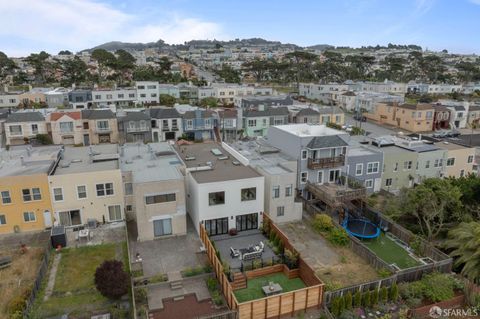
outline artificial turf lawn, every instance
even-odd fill
[[[379,257],[386,262],[390,264],[395,263],[399,268],[404,269],[416,266],[420,264],[419,262],[412,258],[404,248],[400,246],[394,241],[383,233],[381,233],[379,237],[374,239],[365,239],[361,241]]]
[[[303,288],[306,287],[303,281],[299,278],[289,279],[282,273],[277,273],[247,280],[247,288],[237,290],[234,292],[238,302],[240,303],[248,301],[262,298],[266,297],[263,292],[262,287],[267,285],[271,282],[278,283],[283,289],[282,293]]]

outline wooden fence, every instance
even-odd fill
[[[203,225],[200,225],[200,237],[205,247],[206,252],[218,279],[223,293],[230,309],[238,311],[238,319],[263,319],[288,315],[292,316],[296,313],[302,311],[315,307],[320,308],[323,302],[323,289],[324,285],[311,268],[300,256],[298,262],[298,269],[291,270],[285,265],[275,265],[246,272],[247,279],[265,275],[274,272],[284,272],[290,278],[300,277],[307,286],[305,288],[276,295],[240,303],[236,299],[232,286],[224,272],[223,266],[220,261]],[[265,213],[263,223],[268,223],[271,228],[279,237],[285,248],[297,253],[284,234],[277,228]]]

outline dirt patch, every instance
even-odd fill
[[[0,299],[0,318],[8,318],[8,313],[9,305],[15,303],[22,302],[24,296],[29,296],[33,284],[37,275],[39,266],[45,250],[45,248],[37,247],[29,247],[25,253],[21,252],[20,248],[16,249],[0,249],[0,257],[7,256],[13,257],[11,266],[0,270],[0,289],[2,296]]]
[[[304,219],[302,222],[298,222],[279,225],[281,229],[287,236],[292,244],[296,248],[307,263],[313,268],[320,279],[325,282],[328,288],[338,288],[378,279],[379,277],[375,269],[357,255],[349,248],[333,246],[323,237],[313,230],[308,219]]]

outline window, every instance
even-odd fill
[[[473,163],[474,157],[473,155],[469,155],[467,161],[467,163]]]
[[[33,201],[34,200],[41,200],[41,193],[39,188],[32,188]]]
[[[308,172],[301,172],[300,181],[302,183],[306,183],[308,178]]]
[[[395,163],[393,171],[398,171],[398,163],[399,162]]]
[[[98,184],[96,185],[97,197],[112,195],[114,194],[113,185],[113,183],[107,183],[103,184]]]
[[[133,93],[129,93],[129,98],[134,98],[135,96],[135,94]]]
[[[358,176],[363,174],[363,163],[358,163],[360,164],[356,164],[355,175]]]
[[[256,120],[248,120],[248,127],[255,127],[256,125]]]
[[[413,165],[412,161],[405,161],[404,164],[404,170],[410,170],[412,167],[412,163]]]
[[[120,220],[122,219],[121,212],[121,206],[119,205],[115,205],[111,206],[108,206],[109,218],[110,221],[115,221]]]
[[[89,129],[89,123],[87,122],[83,122],[83,129]]]
[[[132,205],[126,205],[126,210],[129,212],[131,212],[133,208],[132,209]]]
[[[225,204],[225,192],[223,191],[219,191],[221,192],[215,192],[209,193],[209,206],[211,206]]]
[[[241,201],[246,201],[255,200],[256,198],[256,187],[251,187],[253,188],[247,188],[241,189]]]
[[[293,192],[293,185],[290,185],[286,187],[285,190],[285,197],[289,197],[292,196]]]
[[[101,95],[95,95],[95,99],[100,100],[101,99]]]
[[[80,185],[78,186],[77,187],[77,193],[78,199],[83,199],[87,198],[87,193],[86,186],[84,185]]]
[[[3,205],[4,204],[10,204],[12,202],[11,199],[10,192],[8,191],[1,191],[0,195],[1,195]]]
[[[446,164],[446,166],[454,166],[455,162],[455,158],[448,158]]]
[[[61,134],[62,133],[69,133],[73,132],[73,122],[61,122],[59,125]]]
[[[146,98],[146,94],[142,93],[140,95],[141,98]]]
[[[280,186],[274,186],[272,192],[272,197],[275,198],[279,198],[280,196]]]
[[[172,202],[176,200],[176,194],[174,193],[168,193],[170,194],[165,194],[151,195],[145,196],[145,199],[146,205],[163,203],[168,202]]]
[[[367,164],[367,174],[379,173],[379,162],[371,162]]]
[[[193,129],[193,120],[187,120],[187,129]]]
[[[285,207],[283,206],[278,206],[277,209],[277,217],[285,216],[284,215]]]
[[[53,188],[54,200],[55,201],[63,201],[64,197],[63,199],[63,189],[61,188]]]
[[[168,120],[164,119],[163,121],[162,119],[162,126],[168,128],[169,125]]]
[[[110,99],[109,100],[113,99],[113,98],[112,94],[107,94],[106,97],[106,99]]]
[[[38,132],[38,126],[37,124],[33,124],[32,123],[31,128],[33,134],[37,134]]]
[[[6,219],[5,215],[0,215],[0,225],[6,225]]]
[[[98,120],[97,123],[97,128],[100,130],[108,130],[109,128],[109,122],[106,120]]]
[[[10,127],[9,125],[9,130],[12,136],[13,135],[22,135],[22,126],[20,125],[11,125]]]
[[[319,171],[317,175],[317,181],[319,184],[323,184],[323,171]]]
[[[367,179],[369,180],[365,180],[365,187],[368,188],[372,188],[373,186],[373,179]]]
[[[167,219],[158,220],[154,220],[153,222],[154,232],[154,236],[157,237],[169,235],[173,234],[172,233],[172,225],[171,218],[167,218]]]
[[[229,228],[228,227],[228,217],[224,217],[226,218],[222,218],[210,220],[205,220],[204,222],[205,228],[207,232],[208,235],[215,235],[224,234],[228,233]]]
[[[267,119],[263,119],[262,121],[262,125],[265,126],[267,126]]]
[[[464,177],[465,175],[465,170],[462,169],[460,172],[460,177]]]
[[[137,87],[137,88],[142,90],[146,88],[145,87],[144,85],[140,85],[138,86]]]
[[[430,166],[430,160],[427,160],[425,165],[425,169],[426,167],[428,169]]]
[[[147,89],[153,90],[151,89],[156,89],[156,85],[147,85]]]
[[[307,159],[308,152],[306,151],[308,150],[302,150],[301,153],[301,159],[303,160]]]
[[[387,187],[392,185],[392,178],[388,178],[387,180],[386,178],[385,185],[386,187],[387,185]]]
[[[25,212],[23,213],[24,217],[24,221],[27,222],[35,222],[36,220],[35,213],[33,212]]]
[[[30,189],[23,189],[22,192],[23,197],[23,201],[28,202],[26,201],[31,201],[32,199],[31,193]]]
[[[133,195],[133,187],[132,183],[125,183],[124,186],[125,195]]]

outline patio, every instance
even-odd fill
[[[251,263],[255,260],[260,260],[259,258],[248,260],[243,260],[239,257],[232,258],[230,252],[230,247],[239,250],[247,249],[249,247],[259,245],[260,241],[264,243],[264,249],[260,259],[267,263],[278,257],[267,244],[268,240],[259,230],[249,230],[240,232],[236,236],[224,235],[212,236],[211,239],[215,244],[216,247],[219,251],[223,261],[228,262],[231,268],[240,268],[242,264]]]

